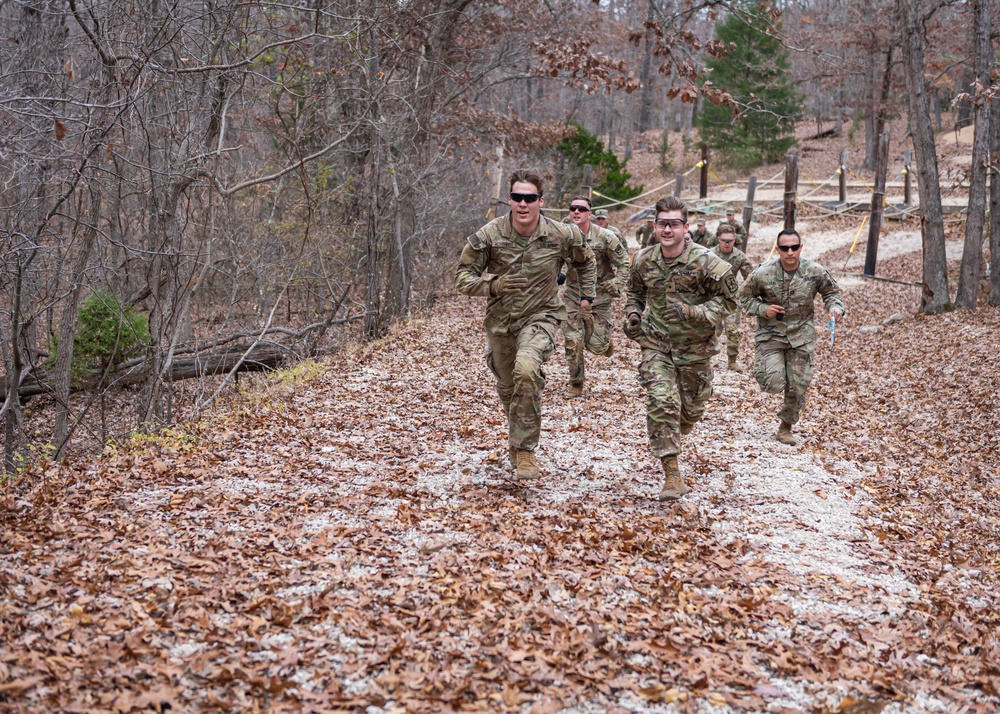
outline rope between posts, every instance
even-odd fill
[[[844,264],[845,269],[849,261],[860,238],[861,233],[867,221],[869,216],[866,214],[863,218],[861,223],[857,231]]]
[[[676,179],[672,179],[660,186],[645,192],[628,200],[615,200],[597,191],[592,189],[593,194],[609,200],[611,203],[599,206],[598,208],[607,208],[611,206],[619,206],[624,205],[636,208],[648,208],[648,206],[637,205],[631,202],[662,190],[675,183]],[[686,176],[696,169],[699,165],[695,165],[682,175]],[[569,209],[546,209],[555,211],[565,212]]]

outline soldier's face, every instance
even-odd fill
[[[572,223],[578,226],[581,230],[585,232],[589,230],[590,216],[591,216],[590,209],[586,201],[575,200],[571,203],[569,216]]]
[[[654,230],[664,255],[668,257],[675,257],[683,251],[688,230],[688,224],[684,219],[682,211],[661,211],[656,217]]]
[[[601,218],[596,218],[594,219],[599,226],[603,228],[606,228],[608,223],[608,218],[604,217],[599,217]]]
[[[735,234],[724,234],[719,237],[719,247],[721,253],[728,254],[732,252],[735,242]]]
[[[538,195],[538,189],[532,182],[516,182],[511,186],[510,195],[518,194],[522,200],[516,201],[509,195],[508,202],[511,209],[512,221],[516,231],[522,235],[529,235],[535,231],[539,218],[540,210],[544,204],[544,198]],[[538,197],[537,199],[529,203],[522,196]]]
[[[790,272],[797,269],[799,265],[801,253],[801,240],[799,236],[795,235],[782,235],[777,243],[778,247],[779,259],[783,269]],[[782,250],[783,247],[787,248],[790,247],[796,247],[794,250],[790,249]]]

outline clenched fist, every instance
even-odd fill
[[[502,276],[490,282],[490,295],[496,297],[511,294],[523,290],[527,285],[527,277],[520,273],[515,273]]]
[[[624,331],[627,337],[634,340],[638,339],[641,334],[641,317],[638,313],[632,312],[627,317],[624,326]]]

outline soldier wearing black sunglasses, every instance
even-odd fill
[[[845,311],[839,287],[828,270],[816,262],[801,258],[802,242],[800,235],[793,229],[784,229],[777,236],[778,259],[765,263],[755,270],[739,289],[740,301],[746,314],[757,317],[758,325],[755,337],[755,355],[753,374],[764,391],[771,394],[784,393],[784,402],[779,415],[780,425],[775,437],[779,442],[793,446],[798,444],[791,427],[799,420],[812,374],[812,362],[816,332],[813,317],[815,295],[819,294],[822,298],[830,320],[839,321]]]
[[[554,352],[556,331],[568,314],[558,295],[557,275],[564,261],[572,266],[580,281],[579,313],[588,318],[596,293],[596,264],[594,254],[577,226],[562,224],[540,214],[544,202],[542,178],[533,171],[517,170],[510,175],[509,192],[510,213],[495,219],[467,238],[455,276],[456,289],[463,294],[488,298],[484,327],[487,334],[487,364],[495,376],[497,389],[508,424],[509,459],[518,480],[539,478],[539,469],[535,453],[541,430],[541,396],[545,382],[542,365]]]

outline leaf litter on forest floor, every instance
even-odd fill
[[[717,368],[715,398],[704,420],[685,441],[681,462],[694,491],[676,506],[658,504],[659,466],[646,449],[643,398],[636,379],[637,350],[618,335],[612,359],[589,359],[585,397],[565,400],[566,368],[558,354],[548,366],[540,458],[545,478],[527,487],[510,480],[504,421],[484,362],[478,301],[457,298],[396,329],[390,339],[334,358],[320,377],[233,400],[228,409],[187,429],[197,443],[180,457],[164,442],[26,477],[3,494],[3,544],[0,553],[0,703],[4,708],[103,711],[218,709],[417,711],[722,711],[910,712],[996,709],[1000,674],[997,487],[997,311],[990,309],[935,318],[909,316],[877,333],[860,331],[913,301],[909,286],[865,282],[847,287],[849,314],[833,351],[818,339],[815,378],[795,449],[771,440],[779,398],[762,395],[750,375]],[[910,253],[887,260],[885,271],[916,280]],[[851,234],[830,229],[824,247],[837,256]],[[744,320],[742,355],[751,355],[752,325]]]

